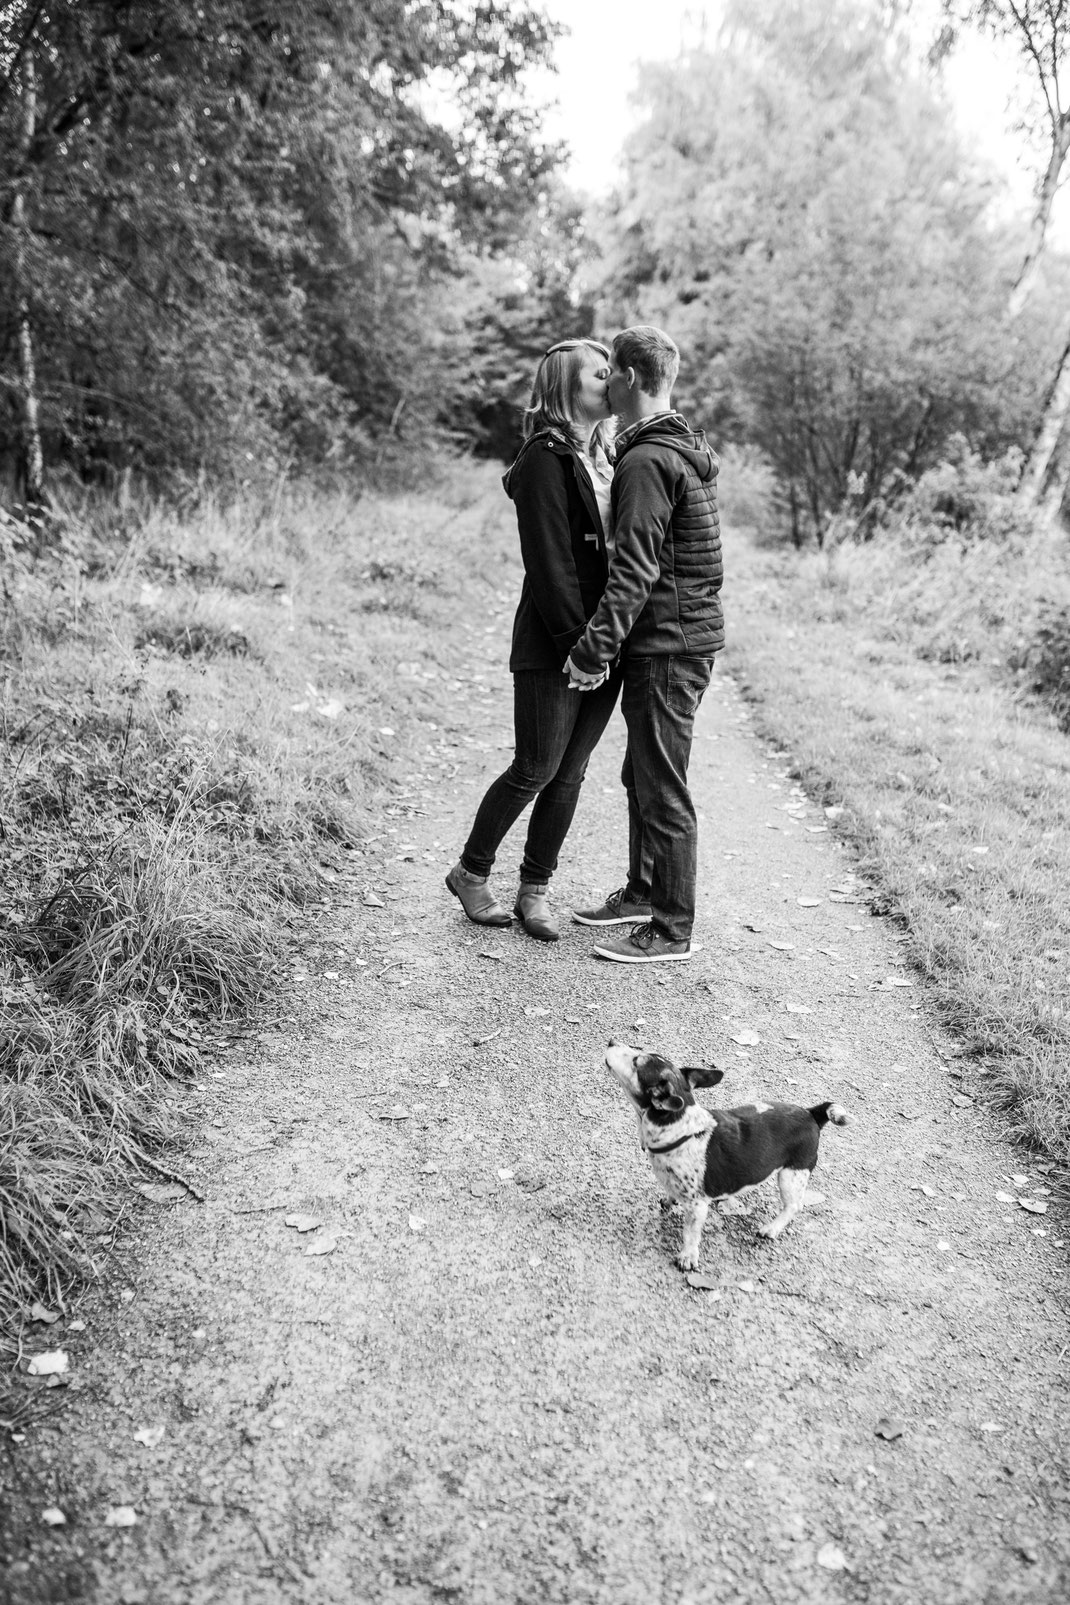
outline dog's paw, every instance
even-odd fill
[[[692,1271],[698,1268],[698,1256],[688,1254],[681,1252],[676,1258],[676,1265],[683,1271]]]

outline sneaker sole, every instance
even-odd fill
[[[633,964],[688,961],[699,948],[693,944],[687,953],[666,953],[654,955],[628,955],[595,946],[593,951],[596,955],[611,961]]]
[[[608,927],[620,925],[642,923],[651,917],[649,908],[645,913],[622,915],[604,919],[599,919],[573,912],[573,922],[592,927]]]

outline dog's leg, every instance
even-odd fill
[[[685,1207],[685,1214],[682,1245],[681,1251],[677,1258],[677,1263],[682,1270],[694,1270],[698,1263],[701,1237],[709,1209],[709,1200],[704,1197],[697,1197]]]
[[[777,1183],[783,1208],[777,1217],[759,1229],[759,1235],[771,1239],[776,1239],[803,1206],[806,1189],[811,1175],[810,1170],[796,1170],[782,1167],[777,1174]]]

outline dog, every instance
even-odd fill
[[[641,1147],[648,1153],[657,1183],[669,1198],[683,1206],[685,1215],[682,1247],[676,1262],[683,1271],[697,1268],[701,1237],[711,1202],[740,1196],[776,1176],[782,1212],[759,1229],[759,1236],[775,1240],[802,1208],[809,1179],[817,1163],[820,1134],[826,1123],[845,1125],[847,1116],[838,1104],[827,1102],[808,1108],[784,1103],[747,1105],[713,1112],[697,1103],[692,1088],[717,1086],[725,1073],[715,1066],[683,1067],[662,1055],[610,1040],[604,1062],[630,1098],[638,1114]]]

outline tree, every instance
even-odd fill
[[[821,540],[831,514],[849,498],[865,521],[899,476],[922,472],[954,432],[979,444],[1012,440],[1024,401],[1033,330],[1023,333],[1025,355],[1013,356],[1004,338],[1004,286],[1011,242],[988,223],[991,182],[967,160],[938,98],[917,70],[887,8],[838,0],[731,0],[716,48],[648,72],[643,96],[650,114],[628,145],[628,178],[614,218],[605,292],[615,317],[661,322],[678,334],[685,358],[680,397],[721,438],[754,440],[778,470],[797,541],[810,532]]]
[[[518,226],[555,152],[542,146],[522,93],[524,66],[546,56],[554,30],[520,0],[505,6],[484,0],[318,0],[314,7],[283,0],[167,0],[0,0],[0,246],[0,413],[13,421],[27,386],[18,362],[19,330],[33,332],[45,449],[86,473],[108,475],[121,468],[232,467],[358,451],[396,416],[403,397],[434,410],[434,373],[422,387],[411,347],[439,317],[446,283],[468,249],[498,249]],[[37,86],[32,135],[26,135],[30,79]]]
[[[1048,151],[1035,191],[1035,204],[1021,266],[1011,291],[1009,309],[1014,318],[1022,311],[1035,285],[1055,198],[1070,149],[1070,108],[1065,103],[1066,60],[1070,49],[1070,7],[1065,0],[978,0],[962,9],[946,0],[946,14],[970,23],[997,38],[1014,44],[1029,76],[1040,92],[1035,107],[1023,116],[1021,127]],[[1040,421],[1023,465],[1017,493],[1026,502],[1054,517],[1059,511],[1070,479],[1070,443],[1065,440],[1067,420],[1070,415],[1070,336],[1062,344],[1054,374],[1047,386]]]

